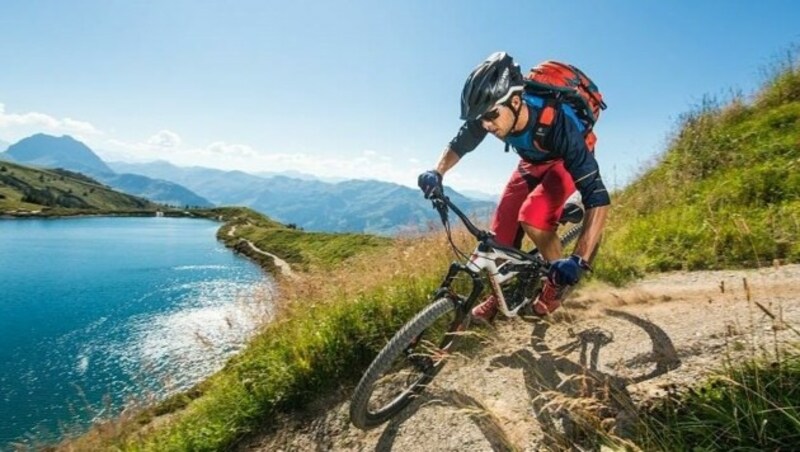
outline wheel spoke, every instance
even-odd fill
[[[351,417],[357,425],[368,426],[375,425],[386,420],[407,405],[417,394],[423,390],[450,356],[450,349],[456,337],[451,332],[460,326],[463,314],[455,309],[450,299],[439,299],[407,324],[387,345],[372,364],[357,388],[351,408]]]

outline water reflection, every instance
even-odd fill
[[[0,348],[0,451],[24,435],[47,439],[56,438],[65,426],[84,426],[96,417],[114,415],[127,402],[158,397],[190,386],[222,367],[227,359],[239,350],[259,325],[271,317],[271,280],[254,264],[232,253],[214,239],[219,224],[204,220],[128,218],[88,218],[65,220],[0,221]]]

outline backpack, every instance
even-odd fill
[[[602,95],[593,81],[580,70],[574,66],[556,61],[546,61],[532,68],[525,78],[525,90],[530,93],[545,98],[545,106],[541,109],[535,130],[535,142],[542,139],[548,132],[552,124],[555,114],[554,108],[558,102],[564,102],[571,106],[585,127],[584,135],[588,149],[593,152],[597,139],[594,133],[593,128],[599,117],[600,112],[607,108]]]

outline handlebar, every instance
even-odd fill
[[[443,223],[446,224],[447,220],[447,214],[448,208],[454,212],[459,217],[466,227],[468,231],[480,241],[484,241],[488,238],[492,236],[492,234],[477,228],[461,210],[451,202],[449,198],[443,194],[440,190],[436,190],[429,196],[436,210],[438,211]]]
[[[532,254],[524,252],[516,248],[500,244],[494,240],[494,235],[490,232],[482,230],[475,226],[463,212],[443,193],[441,189],[436,189],[428,196],[432,202],[434,207],[439,213],[442,223],[448,231],[449,238],[448,219],[448,209],[452,210],[461,220],[466,227],[470,234],[474,236],[480,242],[488,244],[492,247],[537,263],[545,267],[550,265],[543,259],[539,253]]]

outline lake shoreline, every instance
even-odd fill
[[[190,211],[150,210],[108,211],[99,211],[83,210],[67,211],[59,210],[55,211],[45,210],[39,210],[37,211],[8,211],[0,212],[0,220],[31,219],[55,219],[66,218],[89,217],[157,217],[161,216],[174,218],[178,217],[196,217],[207,218],[206,216],[196,215]]]
[[[289,266],[288,272],[285,268],[289,265],[278,257],[258,248],[245,237],[233,237],[228,232],[235,229],[235,216],[231,217],[227,216],[224,208],[205,209],[176,210],[140,210],[95,212],[83,210],[64,211],[60,210],[21,211],[13,212],[7,211],[0,213],[0,221],[39,219],[49,220],[103,217],[127,217],[136,218],[149,217],[188,218],[205,219],[223,223],[217,231],[216,238],[235,254],[245,256],[270,277],[282,276],[296,277]]]
[[[95,212],[83,210],[66,211],[62,210],[41,210],[37,211],[7,211],[0,213],[0,221],[27,220],[35,220],[39,219],[50,220],[106,217],[127,217],[136,218],[149,217],[188,218],[205,219],[223,223],[218,230],[216,236],[218,240],[224,243],[226,247],[238,255],[244,255],[271,277],[286,273],[280,263],[274,261],[276,257],[251,246],[245,246],[248,242],[246,238],[234,237],[235,241],[231,240],[231,236],[227,236],[219,231],[228,231],[233,225],[235,218],[225,218],[224,214],[218,210],[214,212],[207,210],[140,210]]]

